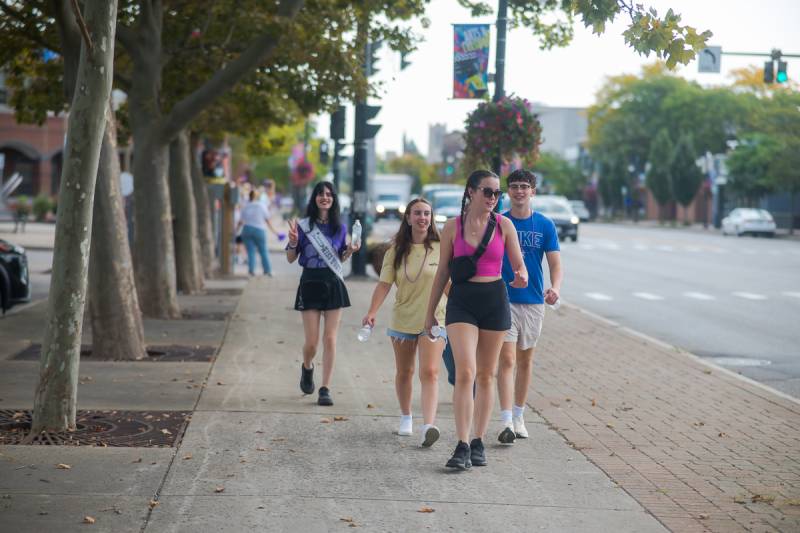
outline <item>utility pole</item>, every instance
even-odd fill
[[[506,44],[507,14],[508,0],[499,0],[497,24],[496,23],[497,33],[496,53],[495,90],[493,98],[493,102],[497,102],[505,96],[504,83]],[[500,150],[498,146],[498,151],[492,159],[492,169],[499,177],[502,167],[502,160],[500,156]]]
[[[330,136],[334,141],[334,148],[332,160],[333,172],[333,181],[335,190],[339,193],[341,182],[341,172],[340,165],[341,159],[340,152],[344,145],[341,141],[345,138],[345,106],[338,106],[336,110],[331,115]]]

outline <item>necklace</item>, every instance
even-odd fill
[[[477,229],[472,229],[475,228],[475,222],[473,222],[468,219],[467,222],[468,222],[468,226],[470,226],[470,232],[472,236],[476,236],[478,233]],[[480,220],[478,220],[477,224],[482,225]]]
[[[409,276],[407,270],[407,265],[408,257],[407,255],[404,261],[404,273],[407,281],[412,284],[417,282],[420,277],[423,270],[424,269],[428,254],[429,254],[429,251],[426,247],[424,257],[421,263],[419,270],[413,280]]]

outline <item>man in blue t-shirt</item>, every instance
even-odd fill
[[[506,336],[500,355],[497,383],[501,410],[501,417],[504,427],[498,438],[501,443],[510,444],[517,438],[528,438],[528,433],[524,424],[523,414],[531,379],[533,351],[541,331],[544,312],[544,302],[553,305],[559,299],[562,277],[559,242],[556,228],[552,220],[539,213],[534,213],[531,208],[531,198],[535,195],[536,177],[532,172],[521,169],[512,172],[506,179],[512,209],[504,214],[510,219],[516,228],[529,278],[528,286],[522,289],[514,288],[507,284],[515,278],[507,256],[503,260],[502,274],[507,287],[511,307],[512,325]],[[549,270],[551,287],[544,292],[542,261],[546,254]],[[516,362],[516,379],[513,373]]]

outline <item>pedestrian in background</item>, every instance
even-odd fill
[[[341,317],[341,309],[350,306],[349,296],[343,280],[342,262],[347,260],[360,246],[347,244],[347,228],[341,223],[338,198],[331,182],[319,182],[313,189],[306,210],[306,218],[289,221],[289,241],[286,248],[287,258],[290,263],[298,260],[303,269],[295,300],[295,309],[301,312],[305,335],[301,368],[300,389],[306,394],[313,394],[315,387],[313,376],[315,367],[313,363],[319,341],[321,316],[324,316],[322,385],[319,389],[318,404],[326,407],[334,404],[329,390],[336,354],[336,340]]]
[[[278,233],[271,224],[268,210],[261,203],[256,200],[257,192],[251,188],[248,196],[250,201],[242,208],[237,228],[241,230],[240,236],[247,251],[248,271],[250,276],[255,275],[256,253],[260,256],[263,274],[271,277],[271,267],[268,254],[266,232],[268,227],[277,237]]]
[[[460,216],[446,223],[441,236],[440,259],[427,310],[425,324],[426,332],[436,323],[435,311],[449,276],[452,284],[446,307],[446,326],[455,361],[456,377],[453,401],[458,444],[446,467],[463,470],[472,466],[483,466],[487,464],[483,442],[494,401],[494,382],[500,349],[511,320],[506,286],[501,276],[503,257],[507,250],[515,275],[511,286],[521,288],[527,286],[527,274],[513,225],[508,219],[493,212],[501,193],[499,178],[489,170],[478,170],[470,174],[464,191]],[[476,382],[476,394],[473,401],[473,386]]]
[[[520,168],[507,176],[507,184],[511,207],[504,215],[515,227],[526,268],[530,277],[526,288],[516,288],[510,284],[515,276],[508,255],[504,256],[502,274],[507,285],[511,312],[511,327],[505,337],[500,355],[497,384],[503,428],[498,437],[500,443],[511,444],[517,438],[529,438],[523,416],[531,379],[534,348],[541,333],[545,311],[544,304],[555,304],[559,297],[562,275],[558,236],[554,222],[542,214],[532,212],[531,199],[536,193],[536,176],[531,172]],[[542,262],[545,255],[548,263],[551,288],[544,291]]]
[[[413,422],[411,409],[415,360],[419,356],[419,378],[421,386],[421,399],[424,424],[421,429],[421,447],[429,447],[438,440],[440,433],[435,423],[438,400],[438,379],[439,363],[445,343],[443,336],[429,337],[424,328],[425,313],[440,257],[440,237],[433,220],[434,215],[430,203],[423,198],[414,198],[406,207],[399,229],[384,256],[380,272],[380,279],[373,292],[370,308],[361,323],[374,328],[376,314],[388,295],[393,284],[397,287],[391,322],[387,334],[391,339],[396,364],[395,387],[401,411],[400,425],[396,434],[409,437],[413,432]],[[443,321],[446,298],[442,298],[436,307],[435,314],[437,320]]]

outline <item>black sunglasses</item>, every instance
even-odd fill
[[[494,190],[489,187],[480,187],[476,189],[482,192],[484,197],[488,199],[493,197],[497,200],[502,194],[502,190],[498,189]]]

